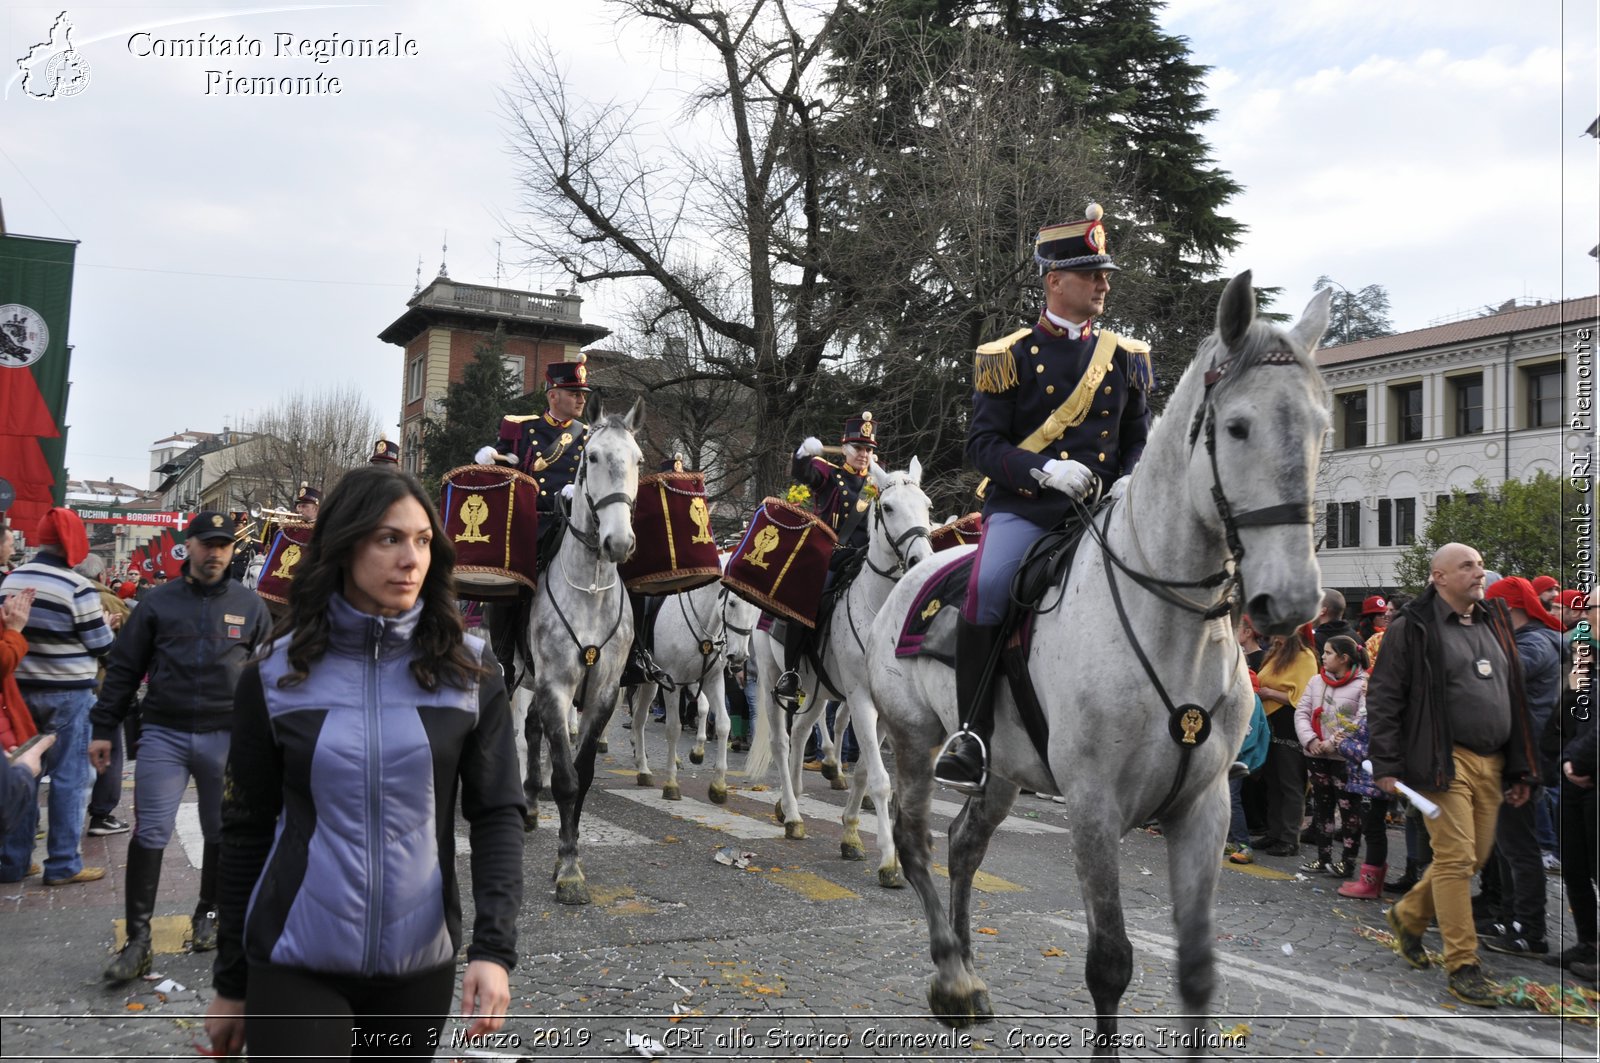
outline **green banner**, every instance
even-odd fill
[[[77,241],[7,235],[0,235],[0,368],[29,368],[43,400],[61,433],[60,439],[40,441],[54,480],[53,492],[56,506],[64,504],[66,483],[64,464],[67,428],[65,417],[68,399],[71,349],[68,343],[74,261]]]

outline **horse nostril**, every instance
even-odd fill
[[[1272,605],[1272,599],[1270,595],[1260,594],[1249,600],[1246,611],[1252,620],[1263,625],[1271,623],[1273,619],[1271,611]]]

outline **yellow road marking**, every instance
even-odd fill
[[[155,954],[179,954],[187,951],[185,945],[190,933],[192,919],[188,916],[174,915],[151,918],[152,949]],[[119,951],[127,944],[126,919],[115,919],[114,924],[114,949]]]
[[[1027,888],[981,870],[974,873],[972,888],[978,891],[988,893],[1008,893],[1025,891]],[[948,868],[941,864],[933,864],[933,871],[942,877],[949,878]]]
[[[811,900],[822,901],[859,898],[858,894],[812,872],[795,870],[772,872],[769,877],[779,884]]]
[[[1224,860],[1223,867],[1229,870],[1271,880],[1292,880],[1295,876],[1260,864],[1251,864],[1243,865]]]

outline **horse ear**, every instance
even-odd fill
[[[1252,282],[1252,271],[1246,270],[1231,280],[1225,289],[1218,304],[1217,317],[1217,330],[1225,346],[1231,348],[1242,339],[1255,317],[1256,303]]]
[[[645,409],[642,396],[632,406],[625,418],[625,425],[630,432],[636,434],[643,427],[645,419]]]
[[[889,473],[878,462],[875,455],[869,457],[868,466],[869,474],[880,493],[888,488]]]
[[[1291,334],[1303,347],[1308,354],[1314,350],[1325,333],[1331,313],[1332,287],[1318,290],[1308,303],[1299,320],[1290,330]]]
[[[908,467],[908,473],[913,483],[920,486],[922,473],[922,469],[918,456],[913,456]]]
[[[604,419],[604,401],[602,395],[599,391],[593,391],[587,409],[591,425],[597,425]]]

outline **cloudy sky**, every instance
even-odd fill
[[[341,6],[203,5],[69,7],[74,43],[91,68],[88,88],[69,99],[31,100],[12,76],[0,106],[0,201],[9,233],[80,240],[70,341],[75,345],[68,459],[72,476],[147,483],[149,443],[175,431],[241,425],[288,393],[340,382],[358,386],[386,425],[399,418],[401,352],[375,338],[411,297],[420,256],[424,282],[436,273],[446,232],[451,277],[493,284],[501,239],[504,284],[549,291],[562,279],[523,268],[504,227],[516,214],[516,184],[496,95],[512,45],[542,34],[570,67],[573,92],[587,99],[643,100],[645,116],[668,130],[686,87],[685,54],[663,58],[646,31],[619,26],[604,3],[383,2]],[[1301,0],[1173,0],[1163,20],[1210,67],[1209,101],[1219,114],[1207,131],[1217,162],[1247,187],[1228,210],[1250,228],[1229,269],[1255,268],[1258,283],[1283,286],[1296,310],[1323,272],[1352,289],[1376,283],[1390,290],[1396,326],[1405,330],[1515,297],[1560,299],[1600,289],[1589,248],[1600,241],[1595,141],[1581,134],[1598,114],[1595,6],[1588,0],[1541,0],[1515,8],[1486,0]],[[416,41],[415,56],[315,61],[273,57],[279,33],[302,39],[394,36]],[[294,98],[223,95],[208,69],[250,76],[338,76],[342,93]],[[0,14],[0,78],[47,33],[62,6],[20,2]],[[147,42],[204,35],[260,38],[263,56],[164,57]],[[585,320],[614,324],[617,294],[598,287],[583,291]]]

